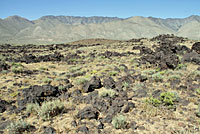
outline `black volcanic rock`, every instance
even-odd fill
[[[123,55],[117,52],[105,51],[107,52],[105,52],[101,54],[98,55],[100,56],[104,56],[106,58],[111,58],[112,56],[115,57],[119,56],[119,57]]]
[[[154,52],[149,48],[144,46],[139,49],[140,51],[140,53],[141,55],[146,54],[152,54]]]
[[[40,56],[36,56],[32,54],[28,54],[28,55],[26,54],[21,57],[15,59],[11,59],[15,62],[24,62],[28,64],[29,63],[34,63],[43,62],[56,61],[60,61],[65,58],[64,57],[63,55],[62,55],[58,52],[54,52],[54,54],[44,55]]]
[[[100,98],[98,98],[92,102],[92,104],[93,108],[94,108],[99,111],[102,112],[107,112],[107,111],[109,107],[110,106],[108,102],[107,103],[104,99]]]
[[[200,54],[196,53],[198,52],[192,51],[194,52],[186,53],[187,54],[183,55],[182,62],[190,62],[194,63],[198,65],[200,65]]]
[[[2,112],[6,111],[7,107],[9,104],[7,101],[3,100],[0,99],[0,113],[4,113]]]
[[[136,89],[135,95],[136,97],[141,98],[148,96],[147,95],[147,91],[144,89],[138,89],[137,91]]]
[[[135,104],[131,102],[128,102],[128,103],[123,111],[124,113],[128,113],[131,109],[135,108]]]
[[[112,89],[116,87],[115,84],[115,82],[113,78],[111,77],[107,77],[109,78],[104,79],[103,84],[104,87],[108,89]]]
[[[99,78],[95,76],[93,76],[90,81],[89,81],[86,83],[85,84],[83,87],[83,92],[87,93],[90,92],[95,91],[93,90],[98,89],[102,87],[101,81],[100,78]]]
[[[55,98],[59,96],[60,94],[59,89],[58,91],[58,87],[56,87],[49,85],[37,86],[39,85],[36,85],[32,86],[28,88],[23,89],[22,91],[22,95],[20,96],[18,96],[18,106],[19,110],[21,110],[25,109],[26,104],[29,103],[37,103],[41,104],[44,101],[51,98]]]
[[[178,66],[179,62],[180,64],[179,57],[175,55],[170,55],[166,56],[166,57],[165,61],[164,61],[169,69],[174,69]]]
[[[158,65],[161,69],[175,69],[178,65],[180,62],[179,57],[176,55],[180,54],[184,54],[184,52],[189,52],[189,48],[185,47],[186,46],[181,46],[173,44],[173,41],[168,41],[164,40],[164,41],[159,44],[159,45],[155,50],[155,52],[148,52],[151,50],[147,49],[145,50],[149,50],[144,54],[142,53],[143,57],[142,55],[141,61],[142,63],[149,62],[150,64],[154,64]]]
[[[84,108],[78,112],[77,117],[78,118],[82,119],[80,120],[85,119],[90,119],[88,120],[93,119],[97,119],[98,117],[98,112],[94,109],[90,107],[86,107]]]
[[[155,37],[152,38],[151,41],[159,41],[165,43],[176,44],[176,43],[184,41],[184,38],[182,37],[178,37],[173,34],[163,34],[159,35]]]
[[[192,49],[192,50],[196,51],[199,55],[200,53],[200,42],[197,42],[193,44]]]
[[[7,70],[11,67],[10,66],[4,62],[2,61],[0,61],[0,71]]]
[[[89,128],[84,125],[84,126],[79,127],[76,131],[77,133],[81,132],[85,134],[89,134]]]

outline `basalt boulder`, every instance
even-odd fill
[[[7,101],[3,100],[0,99],[0,113],[4,113],[2,112],[6,111],[7,107],[9,104]]]
[[[28,88],[23,89],[21,94],[18,95],[18,106],[19,110],[24,110],[27,103],[38,103],[40,104],[46,100],[53,99],[53,98],[57,98],[60,94],[58,87],[56,87],[49,85],[45,85],[41,86],[37,85],[33,85],[35,86],[32,86]]]
[[[161,62],[164,62],[164,64],[166,64],[167,68],[163,68],[163,69],[166,69],[169,68],[169,69],[175,69],[178,65],[181,62],[179,61],[179,57],[175,55],[168,55],[168,56],[166,56],[166,58],[164,58],[164,61],[161,61]],[[162,67],[161,67],[162,68]]]
[[[200,54],[196,53],[198,52],[192,51],[194,52],[186,53],[182,58],[182,62],[190,62],[194,63],[198,65],[200,65]]]
[[[2,61],[0,61],[0,71],[7,70],[11,67],[10,66],[4,62]]]
[[[93,90],[98,89],[102,87],[101,81],[100,78],[99,78],[95,76],[93,76],[90,81],[86,82],[83,87],[83,92],[87,93],[90,92],[95,91]]]
[[[115,84],[116,83],[112,77],[107,77],[109,78],[104,79],[103,84],[104,87],[108,89],[112,89],[116,87]]]
[[[200,53],[200,42],[197,42],[193,44],[192,49],[192,50],[196,51],[199,55]]]
[[[80,120],[85,119],[90,119],[88,120],[93,119],[98,119],[98,114],[99,114],[94,108],[90,107],[86,107],[84,108],[78,112],[77,117],[78,118],[82,119]]]

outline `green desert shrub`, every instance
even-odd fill
[[[118,94],[115,90],[111,89],[101,89],[99,92],[99,96],[102,97],[108,97],[113,98],[117,96]]]
[[[144,83],[136,83],[135,85],[134,83],[133,89],[132,87],[133,91],[135,91],[139,89],[144,89],[145,87]]]
[[[0,55],[0,61],[5,61],[6,57],[1,54]]]
[[[193,78],[200,77],[200,71],[196,70],[192,72],[191,72],[188,77]]]
[[[160,106],[161,102],[159,99],[151,97],[150,97],[147,99],[146,100],[147,103],[152,105],[156,107]]]
[[[1,74],[6,74],[10,71],[6,70],[1,70],[3,71],[0,71]]]
[[[78,77],[75,81],[75,84],[78,85],[82,85],[91,79],[91,77],[88,77],[84,76],[79,78]]]
[[[42,71],[48,71],[48,68],[46,67],[40,67],[39,70]]]
[[[176,70],[186,69],[187,67],[187,65],[185,64],[178,64],[178,67],[177,65]]]
[[[170,75],[168,78],[168,80],[172,81],[176,80],[180,80],[181,78],[181,76],[179,75],[173,74],[175,75]]]
[[[168,106],[174,106],[174,102],[178,101],[179,99],[179,97],[177,93],[175,92],[164,92],[160,94],[160,97],[156,98],[150,97],[144,101],[147,102],[147,103],[152,105],[156,107],[157,107],[161,105]]]
[[[48,83],[47,84],[52,82],[54,80],[52,79],[47,77],[46,76],[43,80],[44,83]]]
[[[157,67],[155,71],[157,72],[161,71],[161,68],[158,67],[158,69]]]
[[[51,65],[47,67],[54,69],[57,67],[54,65]]]
[[[118,72],[116,71],[111,71],[107,74],[110,76],[114,76],[118,75]]]
[[[178,96],[177,93],[173,92],[164,92],[160,94],[160,99],[163,104],[169,106],[170,105],[174,105],[174,102],[178,100]]]
[[[58,100],[52,100],[54,101],[43,102],[41,106],[40,106],[37,104],[28,104],[27,107],[26,112],[30,113],[34,113],[32,114],[36,113],[41,118],[44,120],[49,120],[50,118],[55,116],[59,114],[63,111],[65,107],[64,108],[64,103],[62,101]]]
[[[100,60],[105,60],[106,59],[105,56],[98,56],[97,59]]]
[[[120,129],[125,128],[127,124],[126,117],[124,115],[118,114],[120,115],[115,115],[117,116],[113,117],[111,124],[112,122],[113,127],[117,128],[115,129]]]
[[[124,71],[126,68],[123,66],[121,66],[117,67],[121,70],[119,71]]]
[[[8,133],[11,134],[21,134],[29,129],[31,125],[26,122],[22,120],[15,122],[13,122],[9,125],[7,127]]]
[[[72,66],[69,70],[70,73],[73,73],[81,70],[81,67],[77,66]]]
[[[93,75],[98,73],[98,71],[97,70],[93,70],[89,73]]]
[[[20,63],[12,63],[11,66],[11,71],[14,73],[22,73],[24,70],[24,66]]]
[[[63,91],[67,88],[65,86],[61,85],[59,85],[58,88],[59,90]]]
[[[37,112],[40,108],[39,104],[37,103],[29,103],[28,105],[27,103],[26,109],[26,113],[38,114],[37,113]]]
[[[164,77],[162,74],[163,73],[158,72],[152,75],[152,80],[156,82],[160,82],[163,81]]]
[[[122,88],[123,86],[123,91],[126,91],[129,87],[130,86],[129,83],[125,82],[124,81]]]
[[[21,67],[17,68],[13,68],[12,66],[12,72],[15,73],[22,73],[23,72],[23,68]]]
[[[12,92],[14,93],[8,94],[10,95],[8,96],[15,97],[20,93],[17,91]]]
[[[195,90],[198,95],[200,95],[200,88],[198,88],[196,89]]]
[[[53,100],[55,101],[45,102],[44,102],[40,108],[40,110],[38,112],[39,116],[43,119],[46,120],[51,119],[49,118],[57,115],[63,110],[64,110],[64,106],[63,102],[62,102],[59,100]]]
[[[152,75],[157,72],[155,71],[157,70],[150,69],[152,70],[146,70],[142,72],[144,75]]]
[[[59,91],[63,93],[67,91],[68,89],[68,87],[63,85],[59,85],[58,88]]]
[[[17,67],[15,68],[19,67],[23,67],[24,66],[20,63],[14,63],[14,62],[10,65],[13,67]]]

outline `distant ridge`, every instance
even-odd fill
[[[140,38],[145,37],[150,38],[156,36],[160,34],[172,34],[198,40],[200,39],[200,16],[196,15],[193,15],[186,18],[170,18],[164,19],[160,18],[148,17],[136,16],[124,19],[115,17],[102,17],[98,16],[90,17],[63,16],[44,16],[36,20],[31,21],[25,18],[18,16],[11,16],[4,19],[0,19],[0,43],[25,44],[44,44],[61,43],[65,43],[79,40],[84,39],[101,38],[119,40],[126,40],[134,38]]]

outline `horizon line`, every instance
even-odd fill
[[[41,16],[36,19],[30,19],[27,17],[22,16],[18,15],[13,15],[5,17],[1,18],[0,16],[0,20],[1,19],[3,20],[8,18],[11,17],[16,17],[14,16],[19,17],[32,21],[37,20],[43,17],[53,16],[54,17],[58,17],[62,16],[67,17],[78,17],[82,18],[87,17],[85,18],[99,17],[103,17],[107,18],[105,17],[112,18],[127,19],[135,17],[140,17],[149,18],[153,17],[151,18],[167,19],[181,19],[188,18],[194,16],[198,16],[200,17],[199,15],[191,15],[184,17],[162,17],[148,16],[141,16],[139,15],[127,17],[110,16],[100,16],[98,15],[94,16],[96,15],[92,16],[94,15],[90,16],[91,15],[87,16],[80,16],[76,15],[78,16],[68,15],[47,15]]]

